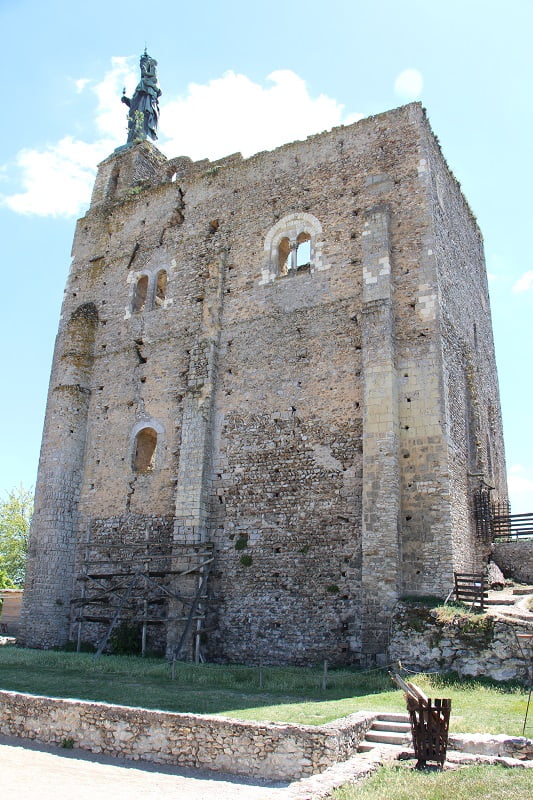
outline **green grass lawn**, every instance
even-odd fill
[[[49,696],[76,698],[172,711],[224,715],[236,718],[312,724],[321,724],[360,710],[406,711],[403,694],[395,688],[385,671],[330,670],[327,690],[321,690],[322,669],[263,667],[261,688],[258,667],[178,663],[174,681],[165,660],[122,656],[104,656],[95,661],[93,655],[48,651],[27,650],[14,647],[0,647],[0,688]],[[413,676],[416,683],[431,697],[450,697],[452,701],[451,731],[504,733],[521,736],[528,694],[523,687],[480,680],[460,680],[452,676]]]
[[[531,770],[523,769],[510,769],[498,766],[473,766],[454,770],[419,772],[401,765],[381,768],[372,776],[361,783],[353,785],[348,784],[332,793],[331,797],[337,800],[451,800],[529,800],[532,796],[532,779]]]

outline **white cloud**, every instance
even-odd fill
[[[419,70],[412,68],[408,68],[399,73],[395,79],[394,84],[394,90],[397,96],[406,101],[416,100],[421,94],[423,87],[423,76]]]
[[[22,149],[17,155],[16,164],[21,174],[22,192],[2,197],[0,202],[17,213],[47,216],[77,216],[89,202],[98,163],[121,144],[125,143],[127,134],[126,108],[119,100],[124,85],[136,85],[135,59],[118,57],[112,59],[111,68],[100,82],[91,87],[97,99],[95,123],[100,136],[96,141],[88,142],[67,135],[59,141],[42,149]],[[82,92],[91,81],[85,77],[75,82],[77,91]]]
[[[75,81],[75,85],[77,93],[81,93],[84,89],[91,81],[90,79],[86,78],[80,78]]]
[[[230,72],[204,85],[191,83],[184,97],[162,99],[159,146],[168,156],[187,155],[194,159],[208,158],[215,159],[239,151],[245,156],[314,134],[343,123],[350,124],[363,116],[353,113],[343,118],[344,107],[335,100],[325,95],[311,98],[304,80],[291,70],[278,70],[267,76],[268,86],[256,83],[244,75]],[[135,58],[115,57],[102,81],[89,87],[97,99],[95,122],[99,136],[93,143],[67,136],[47,148],[20,150],[15,163],[21,173],[22,191],[0,198],[0,202],[18,213],[26,214],[71,216],[78,214],[89,201],[97,164],[118,146],[125,143],[127,136],[126,107],[119,102],[122,88],[131,96],[138,80],[138,67]],[[76,91],[83,91],[93,82],[84,77],[75,83]]]
[[[21,150],[18,154],[16,164],[21,169],[24,191],[3,198],[3,203],[17,213],[47,216],[73,216],[88,202],[95,176],[94,166],[113,149],[113,142],[100,141],[92,145],[66,136],[56,144],[40,151],[28,149]]]
[[[127,95],[131,97],[138,82],[138,69],[135,58],[129,57],[113,57],[111,61],[113,67],[106,74],[101,82],[97,83],[92,89],[98,99],[98,104],[96,116],[96,124],[98,129],[103,136],[108,136],[116,140],[117,146],[125,143],[127,136],[127,107],[119,101],[124,87]]]
[[[523,465],[512,465],[508,471],[508,486],[512,513],[528,513],[533,511],[533,471],[528,471]]]
[[[278,70],[268,75],[267,80],[271,85],[264,87],[245,76],[229,71],[223,77],[212,80],[207,85],[189,84],[187,96],[165,103],[161,116],[161,135],[168,138],[164,148],[174,155],[187,155],[196,160],[207,157],[214,159],[239,151],[246,157],[258,151],[269,150],[281,145],[330,128],[343,122],[343,106],[333,99],[322,94],[313,99],[309,94],[304,80],[291,70]],[[363,116],[352,114],[345,119],[348,124]]]
[[[513,292],[518,294],[533,289],[533,270],[529,270],[524,273],[514,284],[512,288]]]

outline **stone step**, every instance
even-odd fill
[[[400,722],[392,721],[378,721],[380,720],[374,722],[370,729],[373,731],[389,731],[409,734],[411,729],[409,722],[399,721]]]
[[[397,758],[400,750],[410,752],[412,748],[412,744],[409,742],[404,743],[401,748],[397,745],[379,744],[375,743],[373,744],[363,741],[358,747],[358,753],[368,753],[379,748],[382,752],[387,750],[393,759]]]
[[[496,615],[496,619],[511,624],[519,625],[523,625],[526,627],[533,627],[533,617],[531,613],[525,612],[517,612],[512,614],[508,614],[500,613]]]
[[[384,712],[378,714],[376,719],[379,721],[402,722],[409,723],[409,716],[405,713]]]
[[[501,598],[497,598],[493,598],[485,599],[485,605],[490,606],[510,606],[515,605],[516,601],[512,598],[505,597]]]
[[[400,733],[392,731],[375,731],[371,729],[366,733],[365,742],[368,743],[385,744],[402,746],[409,742],[410,738],[406,733]]]
[[[365,738],[358,747],[358,752],[368,752],[378,746],[385,746],[395,748],[403,748],[411,743],[411,729],[408,715],[404,713],[379,713],[367,733]]]

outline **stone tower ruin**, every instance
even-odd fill
[[[455,572],[482,568],[487,550],[477,509],[485,497],[507,501],[503,438],[482,237],[472,213],[445,162],[420,104],[413,104],[243,160],[239,153],[216,162],[167,159],[147,140],[120,148],[100,164],[88,213],[78,221],[53,362],[36,493],[24,602],[22,641],[37,648],[85,640],[105,647],[109,634],[121,624],[137,625],[144,648],[184,658],[242,662],[367,664],[384,662],[391,609],[402,595],[447,595]]]

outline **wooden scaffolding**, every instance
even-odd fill
[[[207,611],[207,582],[213,559],[213,549],[211,544],[151,544],[147,542],[130,544],[91,544],[86,546],[85,556],[76,576],[77,591],[72,601],[72,620],[75,624],[77,651],[81,649],[87,627],[98,632],[97,657],[105,650],[114,631],[121,622],[140,627],[140,650],[143,656],[147,653],[150,627],[162,626],[167,657],[173,660],[186,660],[203,661],[202,642]]]

